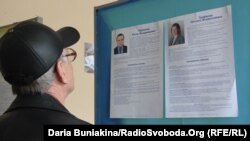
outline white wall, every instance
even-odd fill
[[[73,93],[69,96],[66,102],[66,106],[74,115],[91,123],[94,123],[94,74],[89,74],[84,72],[83,60],[84,52],[83,46],[85,41],[86,42],[94,43],[94,7],[102,5],[107,3],[117,1],[115,0],[0,0],[0,26],[2,26],[32,18],[38,16],[43,17],[43,23],[49,26],[55,30],[65,26],[72,26],[78,29],[81,35],[81,39],[74,47],[78,54],[77,60],[73,63],[74,68],[75,82],[75,89]]]

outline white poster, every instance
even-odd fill
[[[165,44],[166,52],[166,63],[165,67],[166,73],[166,81],[165,86],[166,90],[165,103],[165,116],[172,118],[179,117],[177,118],[192,117],[236,117],[238,113],[236,89],[236,82],[234,68],[234,59],[232,29],[231,6],[200,12],[170,19],[165,21],[166,37],[167,44]]]
[[[162,43],[163,38],[162,35],[162,23],[158,22],[157,23],[153,23],[142,25],[116,30],[112,32],[112,36],[111,79],[110,111],[111,118],[156,118],[163,117],[163,66],[162,62],[163,58]]]

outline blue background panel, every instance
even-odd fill
[[[131,0],[126,2],[122,3],[98,7],[95,10],[95,66],[96,64],[95,73],[95,120],[96,124],[179,124],[177,125],[186,124],[250,124],[250,56],[250,12],[250,0]],[[232,118],[168,118],[146,119],[111,119],[110,116],[109,104],[110,100],[110,88],[111,40],[111,32],[116,29],[163,20],[192,13],[226,6],[231,4],[232,9],[234,48],[235,58],[235,66],[237,87],[237,91],[239,116]]]

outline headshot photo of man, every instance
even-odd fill
[[[117,55],[115,54],[120,54],[127,53],[127,47],[128,46],[124,45],[124,41],[125,39],[124,34],[121,33],[116,36],[116,41],[117,45],[114,49],[114,54]]]

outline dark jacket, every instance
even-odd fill
[[[84,125],[89,123],[79,119],[70,113],[61,103],[51,96],[47,94],[38,94],[34,95],[27,95],[17,96],[16,98],[8,109],[0,118],[0,141],[18,141],[16,140],[25,141],[43,141],[43,126],[46,124],[64,124],[64,125],[68,124],[72,125],[79,124]]]
[[[119,54],[118,49],[120,47],[115,47],[114,50],[114,54]],[[123,53],[127,53],[127,46],[123,46],[122,49],[123,47]]]
[[[171,38],[170,43],[169,41],[169,46],[174,45],[182,44],[185,43],[185,40],[183,36],[179,35],[179,37],[178,35],[176,39],[174,43],[174,38]]]

